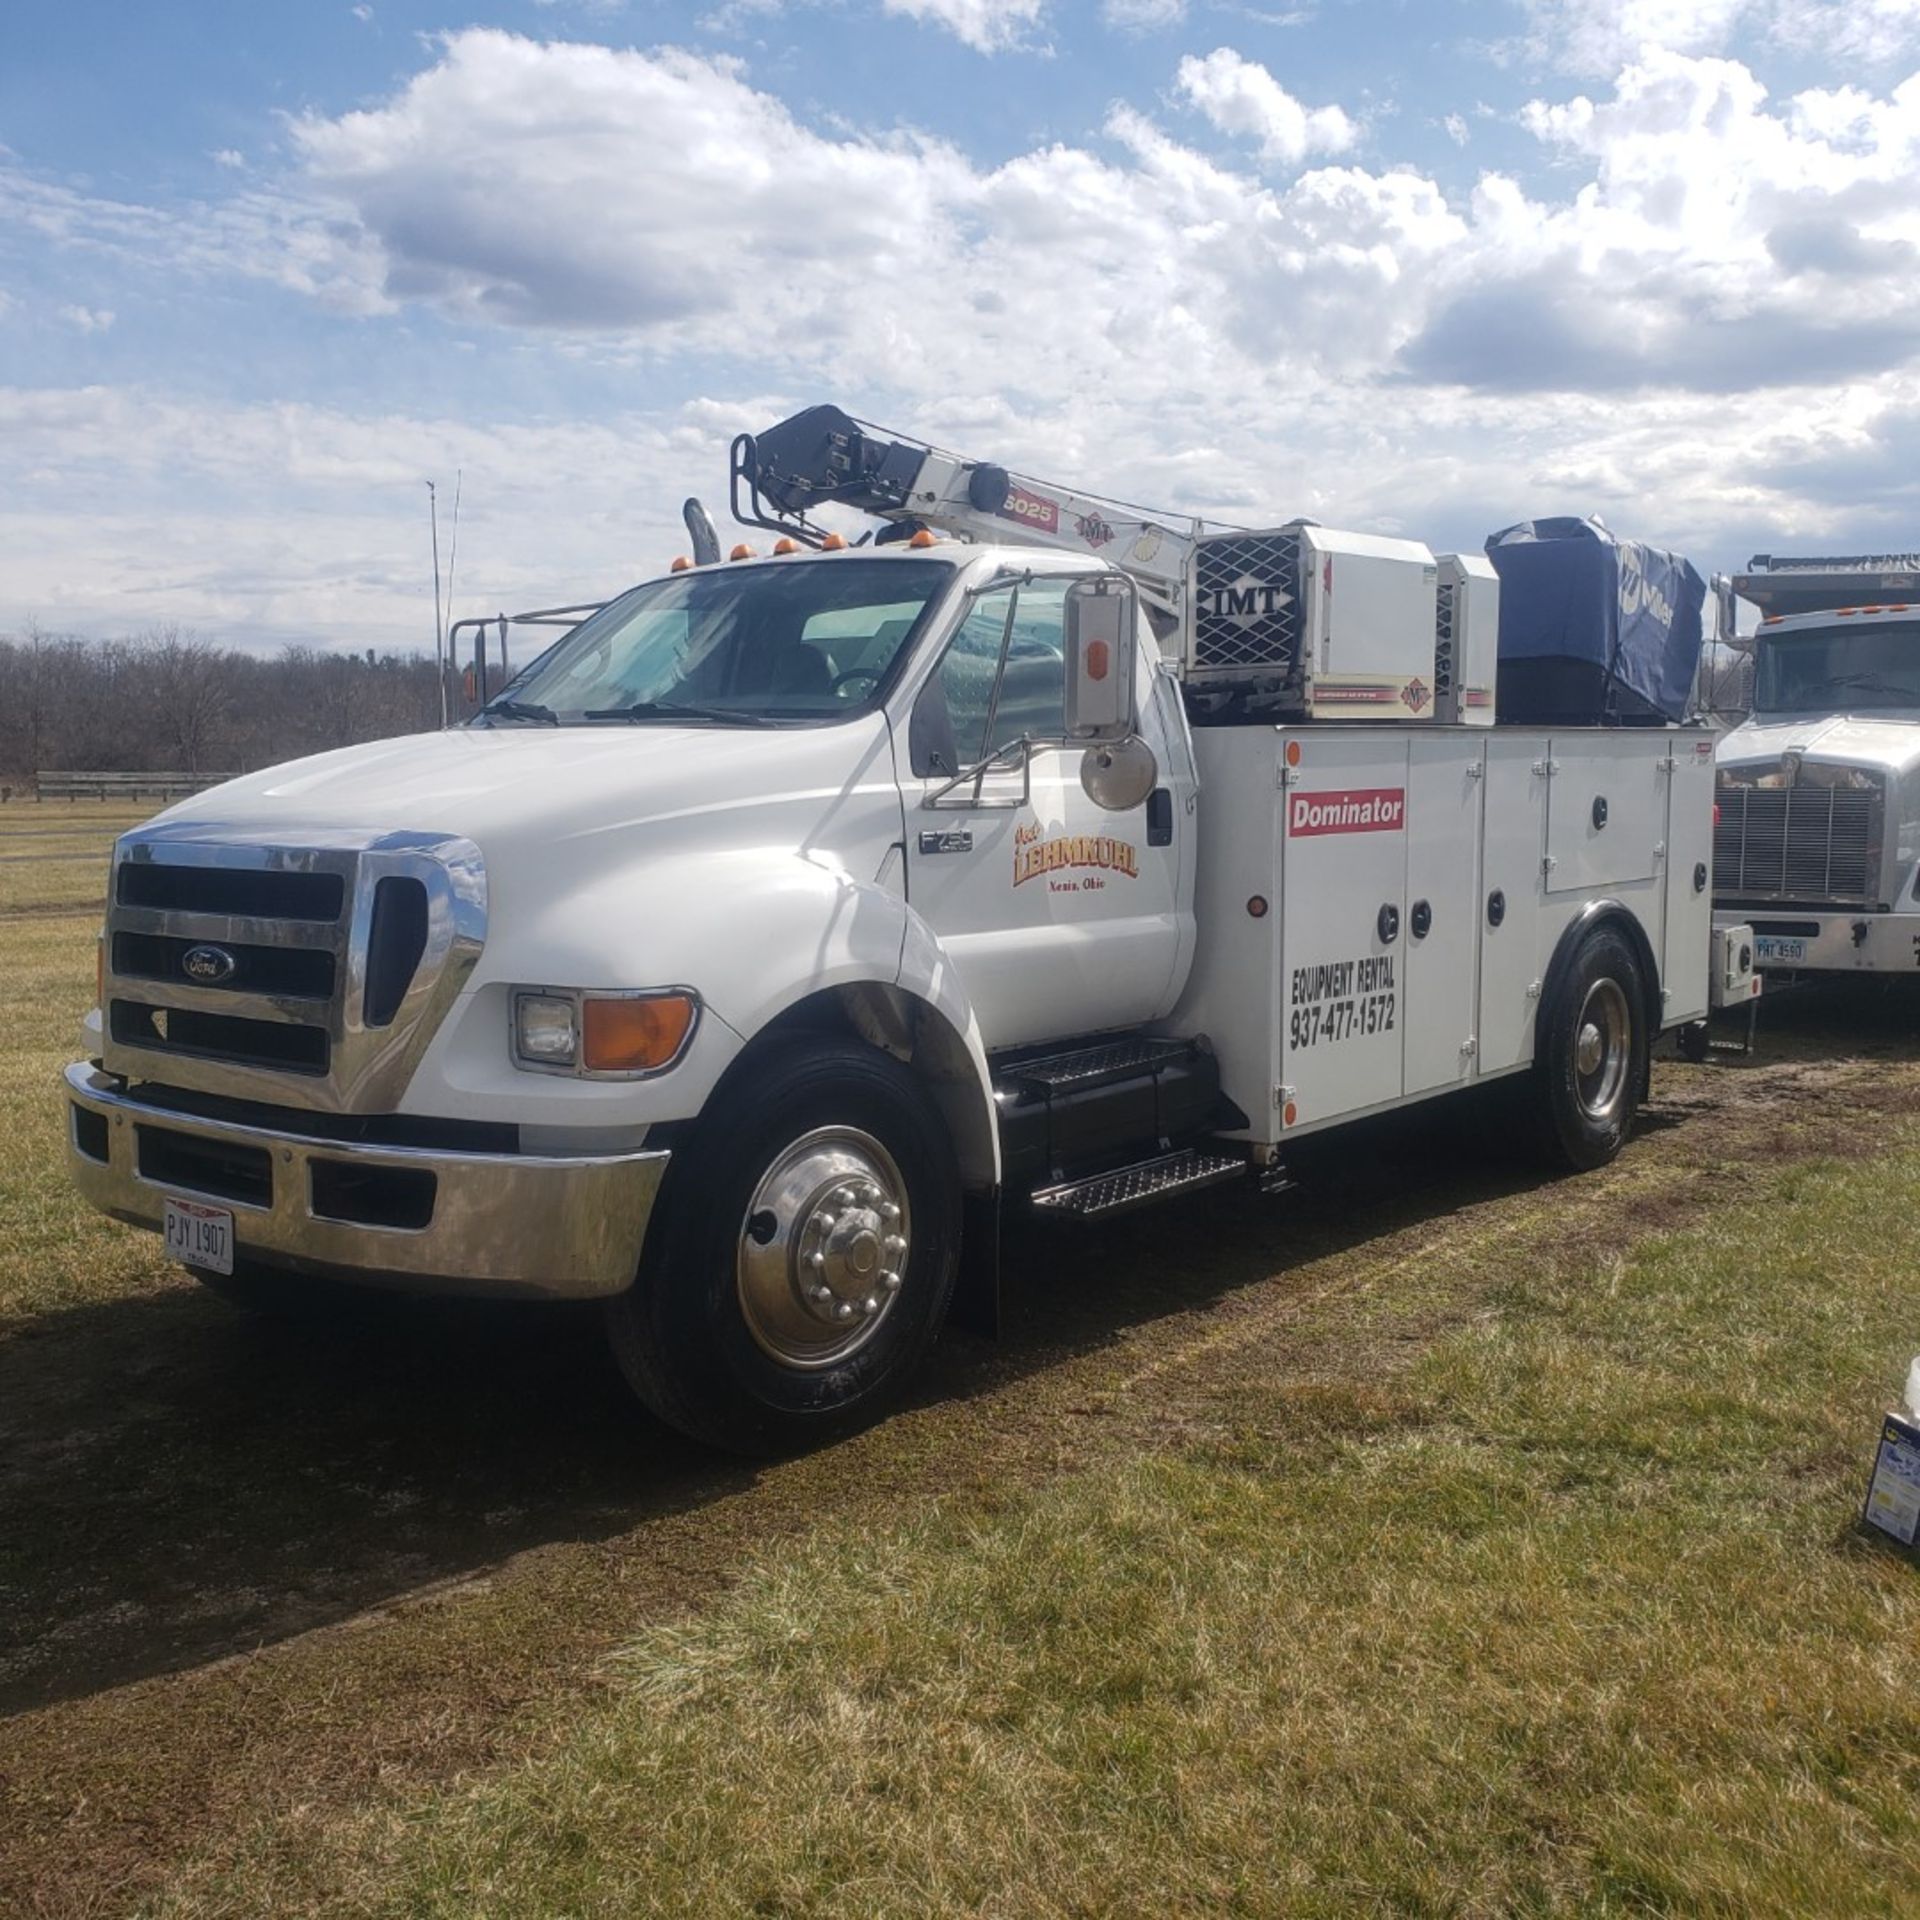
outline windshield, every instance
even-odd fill
[[[835,721],[871,709],[930,603],[953,576],[950,562],[876,558],[698,569],[637,588],[603,608],[533,664],[480,715],[482,725],[644,722],[751,725]]]
[[[1806,713],[1894,708],[1920,709],[1920,621],[1838,627],[1762,636],[1759,646],[1754,705],[1758,712]]]

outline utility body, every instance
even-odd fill
[[[1773,973],[1920,972],[1920,554],[1799,558],[1758,556],[1730,587],[1762,609],[1762,623],[1748,642],[1754,656],[1752,712],[1720,740],[1714,891],[1722,924],[1752,924],[1757,966]]]
[[[1627,1135],[1658,1034],[1708,1013],[1712,748],[1702,731],[1491,725],[1497,582],[1485,560],[1300,524],[1248,533],[1159,520],[871,432],[818,409],[734,450],[741,516],[783,528],[788,552],[687,565],[605,604],[518,677],[472,726],[335,752],[242,778],[174,806],[118,843],[86,1058],[67,1071],[72,1174],[97,1206],[149,1228],[216,1289],[271,1308],[344,1280],[464,1293],[604,1298],[613,1346],[638,1393],[669,1422],[748,1450],[802,1443],[883,1406],[952,1312],[992,1320],[1000,1216],[1014,1205],[1077,1222],[1280,1168],[1289,1139],[1506,1077],[1564,1165],[1600,1165]],[[820,523],[825,507],[858,508],[913,538],[853,546]]]

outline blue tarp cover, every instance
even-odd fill
[[[1499,697],[1502,718],[1593,719],[1620,717],[1681,721],[1686,715],[1702,643],[1705,582],[1685,557],[1616,536],[1592,519],[1550,518],[1517,524],[1487,538],[1486,551],[1500,578],[1499,657],[1504,684],[1511,666],[1523,684],[1543,685],[1543,673],[1560,690],[1557,703],[1564,704],[1567,687],[1591,681],[1595,710],[1590,716],[1547,712],[1534,717],[1511,711],[1505,684]]]

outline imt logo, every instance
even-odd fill
[[[1196,612],[1200,618],[1226,622],[1243,630],[1273,619],[1292,604],[1294,596],[1289,589],[1276,583],[1259,581],[1244,575],[1228,585],[1199,589],[1195,596]]]

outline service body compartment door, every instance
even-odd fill
[[[1667,738],[1676,765],[1670,783],[1666,905],[1662,984],[1666,990],[1665,1019],[1674,1023],[1705,1016],[1709,995],[1708,978],[1712,920],[1711,860],[1714,799],[1714,743],[1711,736],[1684,732]],[[1698,884],[1704,870],[1707,885]]]
[[[1300,749],[1281,789],[1281,1079],[1301,1127],[1394,1101],[1402,1094],[1402,969],[1406,948],[1405,907],[1408,750],[1406,736],[1316,731],[1285,736],[1282,759]]]
[[[1550,743],[1552,766],[1548,805],[1547,892],[1587,892],[1654,878],[1663,852],[1666,818],[1666,735],[1654,732],[1623,735],[1618,730],[1598,737],[1556,733]]]
[[[1525,1064],[1532,1059],[1537,1002],[1532,992],[1545,960],[1539,951],[1542,875],[1548,803],[1547,736],[1496,727],[1487,735],[1483,849],[1477,920],[1480,941],[1478,1055],[1482,1076]]]
[[[1472,1075],[1475,1051],[1479,936],[1479,854],[1484,772],[1480,739],[1451,731],[1410,737],[1407,801],[1407,855],[1404,1018],[1404,1092],[1413,1095],[1465,1083]]]

